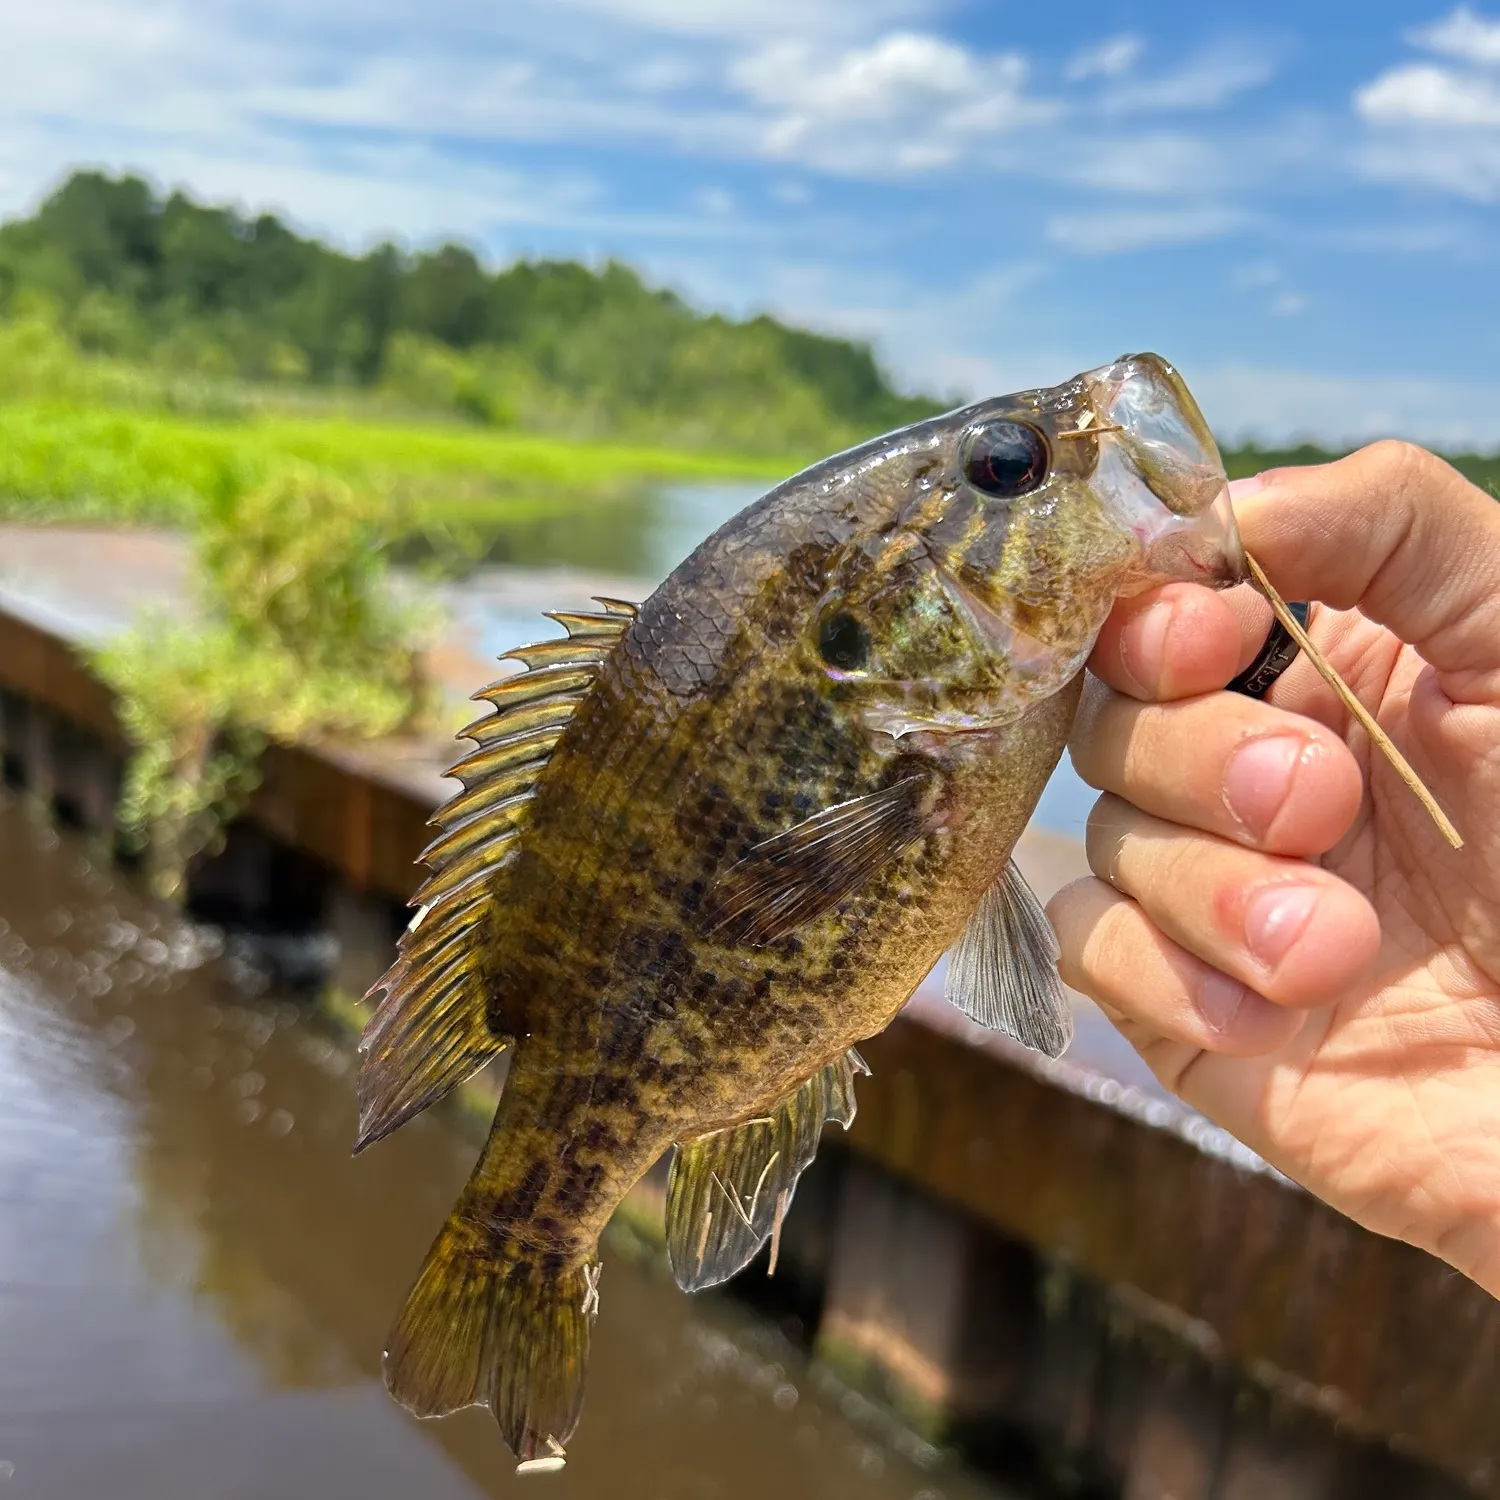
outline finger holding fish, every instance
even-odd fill
[[[1144,703],[1094,682],[1084,696],[1070,744],[1074,767],[1086,782],[1164,820],[1278,855],[1309,857],[1325,854],[1348,832],[1360,809],[1364,786],[1358,764],[1344,741],[1327,726],[1240,695],[1216,693],[1168,703]]]
[[[1306,862],[1265,854],[1151,816],[1108,794],[1095,807],[1088,825],[1087,856],[1094,875],[1136,902],[1161,934],[1215,969],[1280,1005],[1314,1007],[1332,1002],[1366,970],[1379,947],[1379,922],[1367,899],[1338,877]]]
[[[1089,660],[1090,670],[1116,690],[1141,701],[1171,701],[1223,688],[1247,656],[1240,622],[1228,595],[1191,583],[1173,583],[1118,602],[1100,632]]]
[[[1098,878],[1076,881],[1057,894],[1047,908],[1062,949],[1060,968],[1064,982],[1093,999],[1170,1087],[1199,1052],[1208,1051],[1239,1057],[1263,1056],[1289,1044],[1304,1024],[1306,1013],[1273,1004],[1249,986],[1213,967],[1168,938],[1135,901]]]

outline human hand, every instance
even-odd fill
[[[1305,658],[1295,661],[1262,702],[1217,691],[1252,658],[1270,623],[1260,598],[1175,584],[1119,606],[1099,640],[1071,751],[1081,776],[1105,792],[1089,820],[1088,857],[1096,878],[1069,885],[1049,903],[1065,979],[1104,1008],[1163,1083],[1320,1197],[1371,1229],[1425,1247],[1500,1296],[1500,506],[1429,453],[1385,442],[1323,467],[1274,471],[1235,489],[1242,537],[1285,597],[1314,600],[1310,634],[1418,770],[1468,841],[1455,853]]]

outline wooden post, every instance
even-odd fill
[[[853,1156],[844,1167],[832,1232],[824,1307],[816,1341],[817,1354],[846,1379],[884,1400],[930,1442],[970,1433],[980,1441],[1009,1433],[1022,1390],[1034,1376],[1036,1266],[1030,1252],[991,1233],[975,1219]]]

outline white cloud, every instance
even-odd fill
[[[1425,216],[1415,219],[1408,217],[1379,222],[1341,224],[1316,233],[1309,240],[1320,248],[1374,254],[1401,255],[1431,254],[1447,252],[1471,259],[1489,252],[1483,237],[1471,225],[1449,219],[1438,220]]]
[[[1500,63],[1500,22],[1492,22],[1461,6],[1440,22],[1407,35],[1414,44],[1459,60],[1459,66],[1426,62],[1403,64],[1386,70],[1354,93],[1354,108],[1370,129],[1355,158],[1359,170],[1371,180],[1418,185],[1484,204],[1500,200],[1500,76],[1491,70]]]
[[[1115,78],[1130,71],[1143,53],[1144,45],[1139,36],[1124,34],[1109,39],[1075,54],[1065,68],[1065,77],[1072,81],[1082,81],[1094,78]]]
[[[1428,132],[1405,136],[1389,136],[1369,143],[1358,156],[1358,165],[1365,176],[1376,181],[1416,185],[1441,190],[1459,198],[1482,204],[1500,203],[1500,133]]]
[[[922,0],[782,0],[759,0],[753,5],[741,0],[562,0],[566,7],[628,25],[682,36],[725,37],[757,42],[768,36],[847,36],[923,15],[933,7]]]
[[[1259,261],[1240,266],[1231,273],[1230,283],[1238,291],[1265,294],[1264,307],[1272,316],[1288,318],[1300,315],[1308,309],[1310,301],[1306,295],[1287,285],[1286,276],[1281,266],[1272,261]]]
[[[1049,241],[1076,254],[1097,255],[1130,252],[1159,246],[1187,244],[1223,237],[1243,226],[1246,220],[1244,213],[1218,206],[1160,207],[1073,213],[1054,216],[1045,225]]]
[[[726,217],[734,213],[736,205],[734,197],[726,188],[710,186],[700,190],[695,197],[696,206],[705,214],[716,217]]]
[[[1500,127],[1500,82],[1428,64],[1413,64],[1390,70],[1356,93],[1356,108],[1366,119],[1382,123],[1403,122],[1464,127]]]
[[[1114,193],[1186,195],[1201,191],[1204,184],[1223,180],[1225,175],[1217,147],[1200,137],[1174,132],[1154,132],[1133,135],[1117,130],[1105,134],[1055,142],[1047,166],[1052,173],[1080,186],[1104,189]]]
[[[778,42],[733,64],[730,82],[761,114],[759,141],[766,155],[832,171],[884,175],[920,173],[953,165],[996,137],[1054,114],[1054,107],[1026,96],[1026,62],[1013,52],[979,57],[947,39],[915,32],[893,32],[864,47],[831,54],[797,42]]]
[[[1281,268],[1273,262],[1262,261],[1245,265],[1238,268],[1231,274],[1231,284],[1236,288],[1242,290],[1256,290],[1275,286],[1284,278]]]
[[[1481,17],[1465,6],[1459,6],[1444,19],[1429,26],[1412,31],[1408,35],[1412,42],[1429,50],[1479,65],[1492,66],[1500,65],[1500,22]]]
[[[1248,44],[1225,46],[1200,55],[1176,71],[1153,78],[1140,78],[1113,88],[1101,101],[1104,110],[1115,113],[1214,110],[1242,93],[1267,83],[1275,74],[1275,60],[1265,49]]]

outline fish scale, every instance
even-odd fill
[[[604,600],[604,615],[556,613],[570,638],[512,653],[528,670],[485,691],[497,714],[475,726],[460,793],[438,816],[433,928],[409,931],[372,1024],[360,1083],[364,1140],[385,1132],[507,1044],[515,1051],[490,1137],[396,1324],[384,1368],[393,1393],[421,1416],[487,1403],[522,1462],[559,1462],[580,1414],[590,1326],[600,1304],[597,1239],[620,1198],[673,1146],[668,1255],[685,1289],[714,1284],[742,1268],[778,1227],[825,1122],[853,1119],[858,1042],[884,1029],[944,950],[962,939],[951,998],[975,1018],[1055,1053],[1072,1029],[1046,920],[1009,858],[1070,733],[1087,653],[1115,598],[1173,577],[1237,579],[1242,566],[1217,450],[1177,373],[1155,356],[1135,356],[1056,387],[980,403],[860,446],[787,481],[708,538],[639,609]]]

